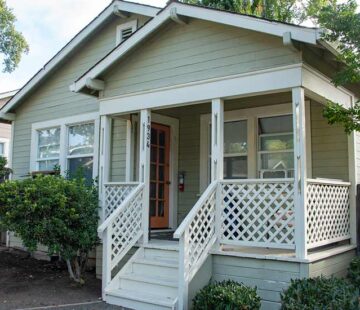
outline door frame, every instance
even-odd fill
[[[151,122],[161,124],[170,127],[170,160],[169,179],[171,183],[169,187],[169,229],[176,229],[178,221],[177,217],[178,205],[178,164],[179,142],[179,120],[175,118],[152,112],[151,115]],[[127,153],[126,160],[126,167],[131,170],[127,174],[128,176],[133,175],[135,172],[139,172],[134,168],[138,166],[139,154],[140,151],[138,142],[134,149],[133,143],[134,143],[133,139],[134,135],[131,134],[131,125],[127,125],[127,150],[131,151]],[[138,127],[137,134],[137,141],[140,141],[140,132]],[[135,166],[133,163],[135,152],[137,153]],[[138,119],[134,117],[137,122],[136,126],[139,127]],[[156,229],[156,231],[161,231],[161,229]]]

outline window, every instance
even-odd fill
[[[247,178],[248,171],[247,166],[247,150],[248,146],[247,141],[247,120],[240,120],[238,121],[224,122],[224,179],[242,179]],[[211,167],[211,124],[209,127],[209,160],[208,175],[210,179]]]
[[[60,127],[54,127],[56,128],[43,129],[37,131],[38,139],[37,161],[38,165],[38,170],[43,171],[53,170],[55,165],[59,165],[60,149]]]
[[[294,165],[293,140],[293,132],[292,115],[284,115],[282,116],[260,118],[258,121],[258,160],[259,178],[289,178],[293,177]]]
[[[91,180],[93,175],[93,165],[94,143],[94,123],[88,123],[86,124],[81,124],[73,125],[68,127],[68,140],[67,161],[68,159],[67,168],[68,172],[70,176],[74,176],[78,172],[80,168],[83,169],[84,176],[87,180]]]
[[[116,45],[117,45],[129,38],[132,34],[132,33],[136,31],[137,27],[137,20],[134,20],[127,23],[122,24],[118,26],[117,25],[116,38]]]

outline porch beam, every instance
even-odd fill
[[[139,181],[145,184],[143,195],[143,203],[144,207],[143,214],[143,242],[148,244],[149,238],[149,200],[150,178],[150,159],[151,137],[151,109],[143,109],[140,113],[140,146],[139,169]]]
[[[305,102],[304,89],[300,87],[292,88],[293,127],[294,137],[294,178],[295,182],[294,187],[295,221],[295,237],[296,257],[300,259],[305,259],[307,256],[307,238],[306,234],[307,230],[306,217],[307,212],[306,205],[306,180],[307,176],[306,157],[306,137]]]
[[[211,181],[220,180],[218,179],[223,179],[223,161],[224,153],[223,149],[224,143],[224,101],[221,99],[212,99],[212,110],[211,143]]]

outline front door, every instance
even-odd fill
[[[169,179],[170,151],[170,127],[152,122],[151,129],[151,155],[150,162],[151,160],[150,175],[150,225],[151,229],[169,228],[169,187],[170,183]]]

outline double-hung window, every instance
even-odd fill
[[[5,143],[4,142],[0,142],[0,156],[3,156],[1,157],[5,156]]]
[[[46,171],[53,170],[56,165],[59,165],[60,153],[60,127],[55,127],[51,128],[43,129],[37,131],[37,139],[38,143],[37,148],[37,163],[39,171]]]
[[[72,125],[68,127],[68,134],[67,165],[67,169],[70,176],[74,176],[78,172],[81,170],[87,180],[91,180],[93,173],[94,142],[94,122],[88,123]]]
[[[294,153],[293,132],[292,115],[281,115],[283,116],[266,117],[258,119],[258,160],[259,178],[292,178],[294,174]]]

